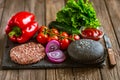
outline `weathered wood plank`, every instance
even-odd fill
[[[30,70],[19,70],[19,80],[31,80],[32,77],[32,80],[35,80],[35,72],[34,72]]]
[[[25,11],[28,11],[33,13],[34,15],[35,13],[36,19],[36,20],[39,24],[40,25],[45,25],[45,15],[44,17],[45,12],[44,9],[45,11],[44,6],[44,0],[25,0]],[[39,70],[19,70],[19,80],[45,80],[45,69],[41,69]]]
[[[56,76],[55,73],[56,75],[55,69],[46,69],[46,80],[56,80]]]
[[[34,13],[36,17],[36,21],[39,23],[40,27],[41,25],[45,25],[45,0],[28,0],[30,1],[26,0],[25,1],[25,11],[28,11]]]
[[[18,71],[14,70],[10,70],[6,71],[2,71],[2,75],[0,75],[0,80],[18,80]]]
[[[117,77],[118,76],[117,78],[115,77],[116,80],[120,79],[120,71],[119,73],[120,69],[120,16],[119,12],[120,8],[119,9],[120,5],[120,0],[111,0],[109,1],[105,0],[107,6],[106,6],[108,10],[110,19],[111,19],[112,25],[115,32],[116,33],[114,33],[117,38],[117,41],[115,37],[114,43],[112,40],[113,44],[112,43],[114,50],[116,52],[115,56],[116,55],[117,66],[116,67],[118,72],[114,73]],[[118,44],[117,42],[118,40]]]
[[[77,69],[73,69],[75,80],[101,80],[101,78],[100,73],[98,68],[75,68]]]
[[[68,68],[70,69],[47,69],[46,76],[46,80],[74,80],[74,76],[72,72],[72,68]]]
[[[1,19],[4,7],[5,0],[4,2],[4,0],[0,0],[0,22],[1,24]]]
[[[108,62],[104,69],[101,69],[102,76],[103,80],[119,80],[120,78],[119,74],[120,76],[119,70],[120,72],[119,68],[120,64],[119,59],[120,61],[119,52],[120,54],[118,43],[114,32],[112,22],[111,24],[111,19],[109,17],[109,12],[108,14],[106,6],[108,6],[108,4],[106,4],[105,4],[103,0],[94,0],[93,2],[95,3],[95,7],[98,14],[98,16],[102,24],[102,25],[104,28],[105,33],[108,35],[111,40],[113,46],[113,50],[114,49],[116,53],[115,56],[117,63],[117,64],[114,68],[110,68],[108,64]],[[117,0],[108,0],[110,1],[106,0],[106,2],[109,3],[109,4],[109,8],[111,8],[111,11],[113,14],[115,12],[113,8],[111,7],[116,7],[112,5],[114,4],[110,4],[110,3],[113,3],[113,1],[119,1]],[[114,16],[115,18],[119,16]],[[117,20],[113,21],[116,22],[116,21]]]
[[[16,0],[5,0],[6,2],[5,1],[5,6],[3,12],[4,10],[3,15],[1,20],[0,35],[0,54],[2,54],[4,49],[5,37],[5,32],[4,31],[8,21],[10,17],[14,14],[19,11],[24,10],[24,1]],[[0,70],[0,80],[18,80],[18,70]]]
[[[45,80],[45,70],[19,70],[19,80]]]
[[[120,45],[120,35],[119,37],[120,31],[120,7],[119,9],[120,5],[120,0],[108,0],[110,1],[105,0],[107,6],[106,6],[109,12],[109,15],[112,22],[113,27],[115,31],[115,33],[117,37],[119,43]],[[112,5],[112,6],[111,7],[111,5]]]
[[[0,2],[0,28],[1,26],[1,25],[2,21],[1,23],[3,11],[5,2],[6,1],[2,0]],[[0,59],[2,54],[1,50],[0,48]],[[1,58],[0,60],[0,66],[1,64]]]
[[[56,19],[56,13],[65,5],[64,1],[65,2],[64,0],[46,0],[46,25],[50,24],[48,23]],[[73,78],[71,77],[73,77],[72,73],[72,69],[47,69],[46,72],[46,79],[49,80],[73,80]]]
[[[74,80],[74,76],[72,70],[72,68],[68,68],[70,69],[56,69],[56,80]]]
[[[64,6],[64,2],[66,1],[63,0],[46,0],[46,25],[48,25],[50,21],[52,21],[56,19],[56,13]]]

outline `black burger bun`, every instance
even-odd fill
[[[105,56],[104,49],[101,43],[100,42],[88,39],[80,39],[82,40],[77,40],[72,42],[69,46],[67,52],[68,50],[68,54],[71,58],[72,59],[75,61],[76,61],[83,64],[97,64],[103,62],[105,60]]]

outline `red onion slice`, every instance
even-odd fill
[[[50,61],[54,63],[61,63],[62,62],[67,58],[65,57],[61,59],[53,59],[49,58]]]
[[[46,46],[46,50],[45,48],[46,53],[54,51],[60,49],[60,43],[59,42],[55,40],[52,40],[49,42],[48,43]]]
[[[58,50],[51,52],[47,53],[47,56],[50,61],[55,63],[59,63],[63,62],[66,58],[65,54],[60,50]]]

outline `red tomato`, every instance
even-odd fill
[[[48,38],[48,42],[52,40],[58,40],[58,36],[54,35],[55,36],[49,36]]]
[[[53,29],[52,27],[51,32],[56,35],[59,34],[58,30],[54,28]]]
[[[103,32],[98,29],[90,28],[86,28],[88,29],[83,30],[81,36],[84,38],[96,40],[98,40],[103,36]]]
[[[69,35],[65,32],[63,32],[59,35],[61,36],[68,37]]]
[[[59,40],[60,44],[60,47],[62,50],[66,50],[68,47],[70,43],[70,41],[66,38]]]
[[[47,44],[48,40],[47,42],[48,38],[48,35],[41,32],[40,32],[36,38],[38,42],[44,45]]]
[[[76,34],[72,34],[74,35],[70,35],[70,38],[73,42],[75,40],[79,40],[80,38],[80,36]]]
[[[39,32],[44,32],[48,30],[48,27],[44,26],[41,26],[39,30]]]

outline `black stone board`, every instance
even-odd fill
[[[45,58],[42,60],[34,64],[26,65],[20,65],[16,63],[15,63],[12,61],[11,60],[9,54],[11,53],[9,53],[11,49],[12,48],[18,45],[19,45],[21,44],[11,42],[6,36],[5,39],[6,37],[5,41],[6,39],[5,43],[6,42],[4,46],[4,50],[2,58],[2,69],[35,69],[48,68],[46,69],[51,68],[74,68],[78,67],[76,68],[81,67],[79,68],[86,67],[103,67],[104,63],[105,62],[95,65],[88,65],[77,63],[70,59],[71,58],[67,55],[67,51],[65,51],[65,53],[67,57],[65,61],[61,63],[58,64],[49,62],[50,61],[46,59],[48,58]],[[34,41],[36,40],[32,40],[30,41]]]

